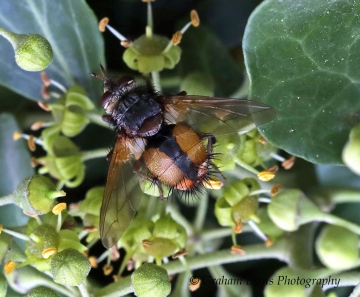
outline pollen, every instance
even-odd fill
[[[245,255],[245,252],[243,248],[239,245],[233,245],[231,248],[231,254],[241,255]]]
[[[203,182],[203,184],[205,187],[205,188],[218,190],[221,189],[222,185],[222,181],[217,179],[212,178],[207,181]]]
[[[52,210],[53,214],[58,215],[65,209],[66,209],[67,206],[66,203],[58,203],[58,204],[54,206]]]
[[[28,141],[27,141],[29,149],[30,149],[30,151],[34,152],[36,150],[35,137],[33,135],[29,135]]]
[[[18,131],[17,131],[13,133],[13,140],[15,141],[22,137],[22,133]]]
[[[241,233],[243,229],[243,225],[240,219],[239,219],[237,220],[236,220],[234,228],[233,228],[235,233],[238,234],[240,234]]]
[[[42,255],[44,259],[48,259],[48,258],[56,253],[57,253],[57,249],[53,247],[49,248],[48,248],[42,251]]]
[[[291,169],[293,166],[295,162],[296,157],[295,156],[291,156],[290,158],[286,160],[282,163],[282,167],[287,170]]]
[[[31,166],[34,168],[39,164],[36,158],[35,157],[31,157]]]
[[[190,14],[191,22],[194,27],[198,27],[200,24],[200,20],[197,12],[195,11],[197,10],[192,10]]]
[[[113,266],[109,264],[107,264],[103,266],[103,271],[104,275],[108,276],[109,275],[111,274],[113,270]]]
[[[5,274],[9,274],[12,273],[16,266],[16,263],[13,261],[9,260],[4,266],[4,271],[7,273]]]
[[[279,184],[275,184],[271,189],[270,192],[271,196],[273,196],[277,194],[282,188],[283,187]]]
[[[183,35],[180,31],[178,31],[174,33],[172,37],[172,44],[176,46],[177,45],[180,43]]]
[[[100,32],[104,32],[108,23],[109,23],[109,18],[105,17],[106,18],[101,19],[99,23],[99,30]]]
[[[275,173],[268,171],[263,171],[257,174],[258,179],[265,182],[269,181],[275,177]]]

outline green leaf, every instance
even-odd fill
[[[183,50],[180,62],[182,74],[185,76],[194,72],[200,72],[209,77],[209,85],[213,84],[216,96],[229,96],[237,90],[239,89],[243,81],[243,71],[236,64],[225,45],[212,33],[205,26],[200,26],[196,28],[191,28],[187,31],[182,40],[180,46]]]
[[[302,157],[315,163],[341,164],[341,151],[346,142],[351,128],[360,120],[360,60],[359,56],[360,44],[358,37],[360,26],[357,16],[360,12],[360,3],[343,0],[332,1],[322,0],[315,1],[311,0],[270,0],[262,3],[254,12],[250,18],[245,33],[243,45],[246,64],[251,83],[250,90],[250,98],[269,104],[278,112],[278,118],[260,130],[270,142],[292,154]]]
[[[98,100],[101,93],[100,82],[96,83],[89,73],[97,70],[100,62],[105,64],[103,41],[97,26],[97,19],[84,0],[64,0],[60,1],[52,0],[25,0],[23,1],[2,1],[0,5],[1,12],[0,17],[0,26],[15,33],[36,33],[45,37],[51,44],[54,54],[54,59],[52,63],[46,70],[49,77],[63,84],[67,87],[77,83],[84,87],[92,100]],[[41,85],[40,74],[24,71],[17,66],[14,59],[14,52],[10,43],[5,38],[0,38],[0,66],[2,70],[0,74],[0,83],[30,99],[35,100],[41,100]]]
[[[22,140],[14,141],[13,138],[13,133],[19,129],[13,116],[9,114],[4,113],[0,115],[0,196],[7,195],[13,192],[22,179],[32,175],[33,171],[30,160],[30,154],[26,146],[26,142]],[[9,205],[0,208],[0,222],[6,226],[13,226],[23,224],[27,221],[26,217],[23,214],[21,209],[13,205]]]

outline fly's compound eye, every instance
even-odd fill
[[[103,108],[106,108],[108,104],[109,103],[112,96],[112,93],[108,91],[105,91],[101,98],[101,104]]]
[[[124,76],[119,79],[118,79],[117,83],[118,83],[120,88],[125,87],[131,86],[134,82],[134,77],[128,76]]]

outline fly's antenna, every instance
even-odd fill
[[[101,71],[104,76],[103,77],[96,73],[90,73],[90,75],[94,77],[103,81],[105,80],[107,76],[106,73],[105,68],[100,64],[99,63],[100,69]]]

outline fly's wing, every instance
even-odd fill
[[[100,236],[103,244],[106,248],[110,248],[116,244],[131,222],[140,204],[143,193],[140,188],[138,179],[134,173],[133,175],[133,167],[129,161],[130,157],[130,153],[128,145],[128,139],[119,137],[112,153],[110,165],[100,213]]]
[[[166,113],[165,117],[168,122],[175,123],[186,120],[190,125],[194,126],[196,130],[214,135],[221,135],[239,132],[245,132],[269,122],[276,117],[275,110],[269,106],[255,101],[227,98],[200,96],[187,96],[178,95],[163,98],[166,109]]]

